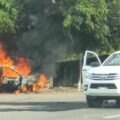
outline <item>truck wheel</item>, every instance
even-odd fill
[[[103,102],[103,100],[99,98],[90,96],[86,96],[86,100],[89,107],[101,107],[101,106]]]
[[[120,107],[120,100],[116,100],[116,106],[119,107]]]

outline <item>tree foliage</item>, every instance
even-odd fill
[[[74,48],[73,52],[80,52],[81,50],[90,49],[97,49],[106,50],[115,49],[119,49],[120,33],[120,4],[119,0],[60,0],[56,0],[56,2],[52,3],[52,1],[48,1],[42,0],[41,1],[37,0],[31,1],[33,0],[0,0],[0,32],[14,32],[17,27],[21,28],[16,32],[18,32],[20,36],[26,36],[23,34],[30,33],[32,36],[31,32],[37,34],[37,38],[41,38],[41,40],[36,40],[28,39],[32,42],[31,46],[36,45],[47,38],[46,37],[50,35],[52,40],[56,38],[60,35],[62,39],[63,40],[59,40],[64,43],[65,42],[69,39],[66,46],[74,46]],[[29,44],[26,39],[26,43],[24,40],[23,44]],[[20,15],[21,8],[23,8],[21,13]],[[34,47],[30,47],[31,50]],[[19,17],[19,21],[18,23],[18,19]],[[22,39],[20,42],[22,43]],[[63,29],[62,27],[63,24]]]
[[[18,16],[21,10],[22,6],[21,1],[19,0],[0,0],[0,33],[13,32],[15,32],[15,30],[17,26],[17,24]]]
[[[79,34],[83,34],[80,36],[84,36],[85,34],[85,37],[82,37],[83,40],[79,43],[82,45],[82,43],[88,42],[87,41],[83,39],[88,39],[86,37],[86,35],[87,35],[89,39],[91,39],[91,41],[89,40],[89,42],[99,42],[99,44],[102,43],[102,44],[104,43],[108,44],[108,43],[106,39],[108,39],[105,37],[109,36],[109,28],[106,23],[107,23],[108,10],[107,7],[105,0],[77,0],[73,1],[71,0],[71,4],[68,4],[69,1],[66,0],[66,1],[63,0],[63,6],[62,4],[64,11],[64,15],[63,13],[65,20],[64,18],[63,24],[65,28],[69,29],[69,30],[74,38],[72,39],[76,39],[75,38],[73,34],[74,32],[78,32]],[[67,4],[68,8],[64,7]],[[90,37],[88,36],[91,36],[91,38]],[[80,37],[79,35],[78,37]],[[75,35],[76,37],[76,34]]]
[[[115,50],[116,50],[120,49],[120,1],[118,0],[110,0],[112,1],[107,0],[108,9],[109,9],[108,21],[108,25],[110,30],[111,36],[108,38],[110,43]]]
[[[61,7],[64,18],[63,25],[70,35],[68,36],[72,36],[73,41],[77,41],[76,44],[77,46],[79,43],[79,47],[83,50],[87,49],[88,48],[105,50],[109,50],[116,47],[118,48],[120,25],[120,4],[119,0],[76,0],[63,0],[61,3]],[[86,44],[89,43],[88,45]]]

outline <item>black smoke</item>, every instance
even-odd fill
[[[56,1],[56,4],[54,4],[50,1],[52,0],[29,0],[29,1],[24,7],[23,12],[20,18],[20,21],[19,21],[21,25],[19,30],[17,31],[16,35],[12,35],[12,37],[6,38],[5,37],[6,41],[5,42],[7,46],[8,51],[9,50],[13,57],[17,55],[21,55],[25,57],[31,61],[31,65],[33,69],[33,72],[43,72],[47,74],[48,75],[56,75],[56,64],[58,59],[58,55],[62,54],[67,52],[68,48],[70,49],[68,43],[68,41],[66,41],[62,30],[62,21],[63,19],[58,9],[58,5]]]

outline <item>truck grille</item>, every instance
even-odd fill
[[[105,84],[101,83],[101,84],[94,83],[92,84],[91,84],[90,88],[97,89],[101,87],[104,87],[110,89],[117,89],[116,85],[114,84]]]
[[[115,73],[111,73],[109,74],[92,74],[91,77],[92,80],[111,80],[120,79],[120,75],[119,75]]]

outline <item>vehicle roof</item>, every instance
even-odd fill
[[[112,52],[115,53],[120,53],[120,51],[115,51],[117,52]]]

